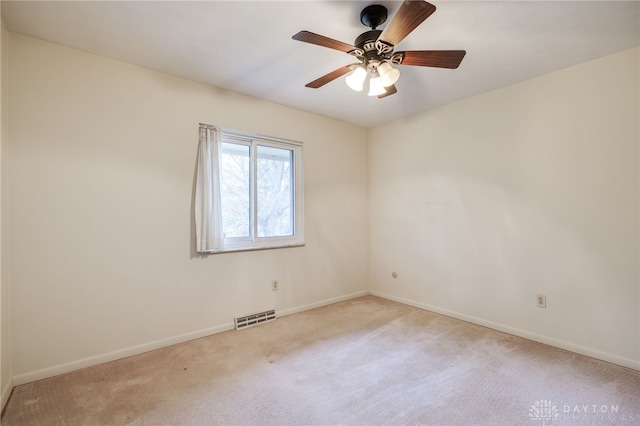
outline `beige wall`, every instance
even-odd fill
[[[370,286],[374,293],[640,369],[639,214],[639,83],[638,52],[635,48],[370,130]],[[547,294],[547,309],[535,307],[537,293]],[[390,277],[393,270],[398,271],[398,279]]]
[[[10,42],[9,170],[10,268],[13,344],[13,373],[16,384],[229,328],[234,317],[272,308],[284,314],[365,293],[368,288],[368,186],[366,129],[82,52],[12,34]],[[199,257],[193,253],[192,198],[199,121],[304,142],[305,165],[305,223],[306,247],[214,255]],[[280,290],[272,292],[271,280],[279,279]]]
[[[285,314],[361,294],[367,291],[640,369],[638,246],[638,48],[597,60],[370,130],[33,39],[2,32],[2,110],[2,386],[13,376],[18,384],[229,328],[233,317],[273,307]],[[305,142],[306,247],[197,257],[193,252],[191,203],[199,121]],[[534,308],[536,293],[547,294],[548,309]],[[8,312],[7,283],[11,286],[11,322],[6,321]],[[280,291],[271,292],[271,279],[279,279]],[[10,49],[6,73],[7,38]]]
[[[8,256],[7,244],[8,240],[8,230],[6,226],[7,218],[7,205],[6,198],[8,183],[6,175],[8,171],[6,153],[8,142],[8,122],[7,118],[8,112],[8,33],[0,18],[0,225],[0,359],[0,388],[1,392],[0,407],[4,407],[10,395],[13,384],[11,368],[11,351],[8,270],[7,262]]]

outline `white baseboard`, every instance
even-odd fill
[[[9,390],[9,394],[12,387],[35,381],[53,377],[62,374],[135,355],[176,344],[177,344],[223,332],[235,329],[233,322],[221,325],[143,344],[62,364],[18,375],[13,377],[13,383]],[[277,312],[278,317],[285,316],[366,295],[370,293],[367,290],[358,292],[292,308]]]
[[[327,299],[321,301],[308,304],[276,312],[277,316],[281,317],[313,309],[348,300],[359,297],[365,296],[371,293],[367,290],[361,291],[338,297]]]
[[[27,383],[52,377],[84,368],[116,360],[161,348],[185,342],[207,336],[234,329],[234,323],[227,323],[221,325],[176,336],[147,343],[74,361],[18,375],[13,377],[14,386],[18,386]]]
[[[444,309],[377,291],[369,291],[365,290],[288,309],[277,312],[278,317],[282,317],[363,296],[372,295],[455,318],[542,343],[640,371],[640,362],[545,336],[475,317]],[[6,403],[14,386],[20,385],[108,362],[176,344],[235,329],[233,323],[227,323],[221,325],[143,344],[62,364],[14,376],[2,390],[2,407]]]
[[[502,324],[467,315],[430,305],[372,290],[369,294],[415,307],[448,316],[506,333],[521,337],[569,351],[615,364],[636,370],[640,370],[640,361],[622,357],[583,346],[541,335]]]
[[[7,382],[7,383],[2,390],[0,404],[0,411],[3,411],[8,401],[14,386],[14,384],[13,379],[10,378]]]

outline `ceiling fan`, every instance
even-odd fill
[[[423,66],[456,69],[467,52],[463,50],[427,50],[394,52],[394,47],[433,13],[437,10],[434,5],[422,0],[405,0],[383,31],[376,28],[385,22],[388,15],[387,8],[381,5],[369,5],[362,10],[360,17],[362,24],[371,28],[356,38],[353,46],[309,31],[301,31],[292,37],[292,39],[345,52],[356,58],[360,61],[337,69],[307,84],[308,88],[318,88],[346,74],[350,73],[345,80],[350,89],[362,92],[366,78],[370,77],[368,95],[383,98],[397,92],[395,85],[400,75],[399,70],[391,65]]]

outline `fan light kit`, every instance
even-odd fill
[[[378,30],[377,27],[385,22],[388,16],[386,7],[379,5],[371,5],[364,8],[360,15],[361,23],[372,29],[357,37],[354,46],[307,31],[301,31],[292,37],[292,39],[345,52],[357,58],[360,62],[347,65],[331,72],[307,84],[306,87],[318,88],[346,74],[345,82],[353,91],[363,91],[367,78],[369,78],[368,95],[383,98],[397,92],[395,85],[400,76],[400,71],[393,65],[423,66],[456,69],[467,52],[463,50],[433,50],[394,52],[394,47],[436,10],[435,6],[423,0],[405,0],[384,30]]]

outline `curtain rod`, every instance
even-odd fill
[[[208,129],[210,130],[217,129],[221,131],[230,135],[249,138],[255,138],[269,140],[274,141],[278,141],[290,144],[298,145],[303,146],[303,142],[276,137],[254,133],[228,128],[208,124],[204,123],[199,123],[200,128]]]

